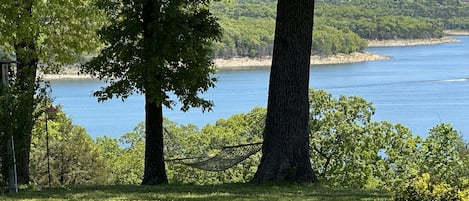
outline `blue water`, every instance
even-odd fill
[[[341,94],[349,96],[361,96],[372,102],[377,109],[373,120],[385,120],[395,123],[403,123],[415,133],[425,136],[429,129],[439,123],[450,123],[464,135],[465,139],[469,139],[469,64],[469,37],[457,37],[462,42],[427,46],[370,48],[366,50],[376,54],[391,56],[392,60],[377,61],[352,64],[328,65],[318,65],[311,68],[310,86],[319,89],[324,89],[337,96]],[[144,101],[141,95],[132,96],[124,102],[117,100],[99,103],[91,95],[93,90],[105,85],[101,82],[92,80],[58,80],[52,82],[55,104],[61,104],[68,115],[73,119],[74,123],[85,127],[92,137],[105,135],[116,137],[133,130],[134,126],[144,120]],[[212,112],[202,113],[200,109],[194,108],[184,114],[177,109],[163,111],[166,117],[181,124],[191,123],[200,126],[210,123],[214,123],[218,118],[227,118],[236,113],[247,112],[255,106],[266,107],[267,99],[269,68],[258,68],[254,69],[232,70],[219,71],[216,76],[220,79],[216,87],[202,96],[215,101],[215,106]]]

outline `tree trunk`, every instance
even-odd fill
[[[160,95],[149,89],[145,93],[145,99],[146,103],[145,110],[145,131],[146,135],[145,148],[145,153],[144,176],[142,183],[144,185],[151,185],[164,184],[168,183],[165,167],[164,158],[163,124],[163,114],[162,103],[157,101],[153,97],[156,95]],[[155,83],[149,84],[153,79],[149,78],[156,76],[158,80],[162,80],[160,74],[153,71],[151,71],[158,67],[151,62],[155,54],[153,45],[156,39],[155,36],[155,29],[154,27],[157,22],[161,5],[159,1],[147,0],[143,5],[143,38],[144,42],[143,46],[144,50],[144,55],[145,68],[147,72],[145,76],[145,86],[150,86]],[[157,86],[155,89],[159,89]]]
[[[30,149],[32,134],[32,130],[34,122],[33,116],[34,108],[34,98],[36,86],[36,71],[38,59],[35,53],[35,46],[33,41],[23,42],[15,46],[18,64],[17,65],[17,74],[15,83],[17,87],[19,95],[17,97],[17,104],[13,111],[13,115],[16,121],[14,127],[13,135],[15,136],[15,144],[17,164],[18,174],[18,184],[29,184],[29,171]]]
[[[32,136],[32,130],[34,122],[33,111],[34,113],[34,98],[36,86],[36,74],[38,61],[38,57],[36,47],[37,35],[34,31],[24,32],[30,28],[24,26],[27,26],[32,22],[32,13],[33,1],[25,1],[17,7],[21,12],[18,27],[17,40],[14,45],[16,55],[17,67],[16,80],[13,87],[14,87],[18,94],[12,116],[15,121],[13,131],[17,163],[18,184],[28,184],[30,179],[29,172],[30,148]]]
[[[146,134],[145,151],[145,162],[144,177],[142,183],[144,185],[151,185],[164,184],[168,183],[167,176],[166,177],[164,158],[163,150],[164,146],[163,141],[163,124],[162,105],[154,103],[148,95],[145,95],[146,105],[146,113],[145,124],[146,128],[145,130]]]
[[[316,178],[311,167],[309,152],[308,118],[309,110],[308,98],[310,61],[312,38],[314,0],[278,0],[276,26],[273,56],[269,85],[269,92],[266,124],[264,132],[264,139],[262,151],[263,155],[257,171],[251,182],[258,183],[286,181],[291,182],[304,183],[315,182]]]

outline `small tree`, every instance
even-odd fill
[[[49,183],[48,171],[50,171],[51,175],[51,184],[56,185],[91,184],[105,184],[109,182],[109,178],[108,173],[110,168],[105,165],[106,158],[104,158],[98,150],[98,146],[82,127],[73,125],[72,120],[65,115],[60,105],[54,118],[49,120],[47,124],[48,134],[46,138],[46,121],[37,121],[34,127],[31,148],[31,157],[30,166],[31,178],[35,184],[46,185]],[[47,140],[50,145],[49,154],[45,146]],[[41,107],[36,109],[41,110],[46,109]],[[40,118],[45,119],[44,113]],[[50,162],[46,161],[49,155]],[[48,101],[47,99],[42,101]]]
[[[211,57],[211,42],[219,36],[221,32],[218,24],[208,9],[209,0],[192,1],[182,0],[126,0],[119,1],[103,0],[98,4],[110,18],[110,23],[99,32],[102,39],[106,46],[97,57],[84,66],[83,71],[95,75],[100,79],[104,79],[110,84],[94,93],[100,102],[116,96],[125,99],[133,93],[145,93],[145,118],[146,128],[145,165],[144,176],[142,184],[153,185],[167,182],[163,152],[163,106],[171,108],[176,105],[177,100],[182,103],[181,110],[185,111],[192,107],[200,107],[204,110],[212,107],[213,103],[198,96],[213,86],[216,79],[211,76],[215,69]],[[173,98],[169,97],[173,94]]]
[[[55,67],[59,69],[62,64],[70,64],[79,60],[83,53],[94,51],[97,46],[95,31],[100,25],[101,14],[93,7],[92,0],[71,1],[49,0],[25,0],[19,1],[3,0],[0,5],[0,50],[13,55],[17,63],[11,90],[11,100],[9,105],[11,112],[8,117],[11,121],[11,125],[14,135],[18,174],[18,183],[26,185],[29,181],[29,170],[31,133],[35,118],[33,114],[35,105],[36,76],[38,71],[40,61],[50,67]],[[6,147],[3,143],[0,147]]]
[[[321,90],[310,90],[310,139],[311,155],[312,161],[315,161],[313,168],[320,177],[321,181],[327,182],[331,185],[344,186],[363,187],[368,181],[372,174],[372,162],[378,160],[378,147],[374,141],[378,136],[369,132],[369,126],[371,122],[371,118],[375,110],[372,104],[362,98],[355,96],[347,97],[342,95],[336,99],[331,94]]]
[[[454,129],[452,125],[442,123],[432,128],[425,140],[421,144],[419,152],[421,172],[430,173],[432,177],[440,181],[444,181],[450,184],[454,183],[462,176],[463,176],[459,170],[461,165],[463,165],[461,145],[464,144],[462,136],[458,131]]]

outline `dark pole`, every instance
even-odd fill
[[[47,100],[44,100],[45,116],[45,122],[46,140],[46,150],[47,164],[48,182],[48,186],[51,187],[51,181],[50,162],[50,155],[49,140],[48,121],[49,118],[53,118],[56,111],[56,109],[51,105],[50,107],[46,108],[47,102]]]
[[[47,164],[48,182],[48,186],[51,187],[51,181],[50,164],[50,159],[49,144],[49,140],[48,123],[48,115],[46,110],[45,115],[45,122],[46,140],[46,150]],[[46,101],[44,101],[45,106],[46,105]]]
[[[14,192],[17,193],[18,191],[18,184],[17,177],[16,162],[15,149],[14,142],[14,138],[12,135],[10,138],[10,144],[9,148],[10,148],[12,154],[13,166],[13,172],[12,185],[14,185],[10,187],[10,192]]]

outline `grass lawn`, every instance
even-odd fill
[[[268,201],[275,200],[316,200],[321,201],[326,200],[348,200],[353,201],[357,200],[378,201],[390,200],[390,196],[384,192],[378,191],[347,189],[337,189],[322,187],[315,185],[269,185],[235,184],[211,185],[202,186],[200,185],[175,184],[170,185],[152,186],[126,185],[92,186],[72,186],[38,190],[23,190],[16,194],[10,194],[0,195],[0,200],[32,200],[36,201],[41,200],[129,200],[193,200],[197,201],[210,200],[220,201],[237,200],[264,200]]]

